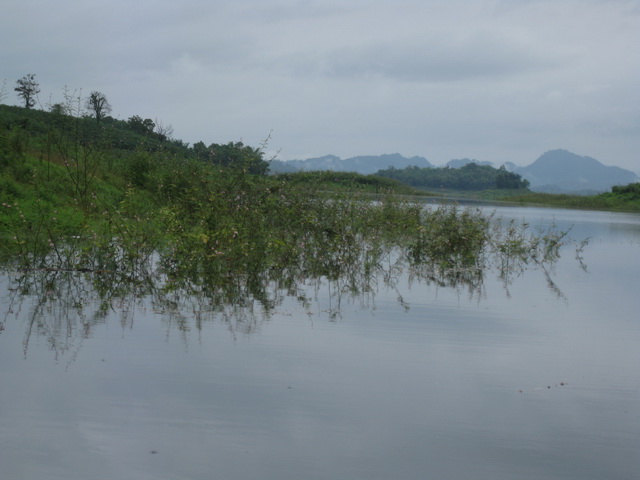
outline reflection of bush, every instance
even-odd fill
[[[260,224],[248,213],[247,222],[201,230],[199,234],[177,235],[187,225],[171,214],[157,225],[141,222],[148,229],[171,225],[173,229],[166,231],[168,242],[147,243],[155,233],[146,233],[142,227],[129,231],[127,222],[111,231],[110,241],[97,239],[91,248],[79,242],[68,247],[66,260],[51,252],[41,260],[43,267],[11,274],[9,310],[24,311],[17,303],[30,302],[30,313],[25,343],[25,352],[32,335],[44,335],[57,355],[76,352],[83,340],[92,335],[93,329],[116,311],[123,325],[131,325],[133,312],[139,303],[150,307],[180,329],[200,328],[203,321],[217,319],[227,322],[231,330],[252,333],[288,297],[309,310],[314,295],[321,291],[331,299],[331,316],[340,315],[342,300],[356,301],[365,307],[372,302],[379,288],[396,289],[400,306],[406,308],[401,291],[405,282],[456,289],[463,288],[482,299],[486,271],[496,268],[506,286],[528,266],[541,267],[551,288],[562,295],[550,279],[548,269],[558,258],[566,233],[553,230],[531,233],[526,225],[502,225],[478,211],[445,206],[426,211],[422,206],[390,199],[374,202],[336,197],[322,200],[300,196],[298,201],[305,202],[304,215],[282,217],[269,226]]]
[[[114,303],[126,299],[151,298],[158,309],[179,317],[186,301],[196,303],[196,311],[216,312],[235,319],[251,319],[254,305],[268,313],[286,295],[305,301],[304,282],[329,283],[335,295],[368,296],[381,283],[391,285],[405,271],[414,279],[454,287],[465,285],[473,291],[481,290],[483,271],[495,264],[507,280],[509,272],[529,264],[545,265],[556,260],[563,234],[554,232],[530,234],[525,227],[494,226],[493,220],[476,209],[462,209],[451,205],[428,209],[422,204],[391,195],[397,183],[385,179],[333,173],[268,176],[263,151],[237,142],[224,145],[197,143],[191,148],[181,142],[157,139],[149,121],[133,117],[133,124],[105,117],[100,123],[61,111],[52,114],[0,107],[0,166],[7,167],[0,174],[0,257],[7,271],[28,272],[16,281],[19,288],[36,296],[32,327],[47,334],[56,345],[66,344],[55,340],[64,331],[76,339],[89,334],[93,324],[103,318]],[[43,312],[46,306],[62,309],[54,316],[78,320],[66,330]]]

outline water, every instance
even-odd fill
[[[48,302],[42,317],[31,315],[39,299],[8,291],[9,278],[0,276],[0,478],[15,479],[442,479],[640,479],[640,317],[640,215],[531,208],[499,208],[497,214],[538,225],[572,226],[572,238],[591,238],[583,253],[585,268],[575,259],[574,247],[568,246],[553,271],[530,270],[502,282],[495,271],[486,274],[481,288],[449,287],[400,277],[393,288],[381,282],[374,293],[354,297],[323,286],[307,285],[307,303],[288,297],[268,315],[257,308],[208,313],[187,299],[173,311],[151,298],[139,301],[124,299],[97,321],[91,312],[91,297],[80,284],[68,286],[67,297],[87,302],[80,315],[56,301]]]

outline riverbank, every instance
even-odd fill
[[[496,202],[501,204],[526,205],[536,205],[540,206],[617,212],[640,213],[640,184],[632,184],[627,186],[613,187],[613,191],[596,195],[587,196],[564,194],[554,194],[531,192],[494,190],[476,191],[454,191],[450,190],[439,192],[439,196],[446,199],[459,200],[466,202]]]

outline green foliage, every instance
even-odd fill
[[[135,115],[130,117],[127,122],[130,129],[137,133],[144,135],[151,135],[155,127],[155,123],[150,119],[143,119],[139,116]]]
[[[640,183],[635,183],[624,186],[612,186],[612,194],[620,197],[630,201],[640,200]]]
[[[475,163],[469,163],[460,168],[443,167],[439,168],[421,168],[413,166],[402,169],[391,168],[377,172],[377,175],[395,179],[401,182],[418,188],[472,190],[497,189],[528,189],[529,181],[523,179],[517,174],[507,171],[503,166],[497,169],[487,165],[479,165]]]
[[[545,230],[540,228],[533,233],[529,224],[525,223],[519,224],[512,220],[505,226],[499,221],[495,222],[494,231],[489,240],[501,277],[508,282],[510,277],[519,274],[531,264],[541,266],[548,277],[547,265],[553,265],[560,257],[560,250],[568,241],[568,231],[559,231],[553,225]],[[576,247],[576,255],[578,259],[582,249],[588,243],[588,239],[584,239],[580,245]],[[550,284],[554,283],[547,278]]]
[[[0,125],[4,125],[1,147],[9,164],[0,177],[0,236],[0,256],[14,267],[90,272],[123,282],[156,282],[164,288],[220,292],[221,301],[248,296],[268,303],[267,286],[274,281],[289,288],[300,278],[344,280],[349,289],[369,288],[371,278],[386,265],[402,260],[416,271],[421,268],[433,272],[474,272],[468,278],[477,283],[479,271],[486,265],[487,249],[506,255],[508,250],[492,247],[490,219],[477,210],[446,206],[428,210],[423,204],[393,194],[402,193],[398,181],[375,176],[322,172],[268,176],[262,150],[237,142],[224,145],[196,143],[192,149],[181,143],[161,142],[148,125],[145,131],[136,132],[136,122],[122,122],[105,117],[99,124],[89,118],[57,113],[5,109],[0,106]]]
[[[24,162],[28,145],[29,138],[24,129],[17,126],[5,131],[0,130],[0,166],[6,167],[15,165],[15,164]]]
[[[527,189],[530,184],[528,180],[522,179],[520,175],[512,172],[508,172],[504,166],[501,166],[498,170],[495,180],[495,185],[497,189]]]
[[[268,162],[263,159],[263,153],[261,149],[244,145],[242,142],[230,142],[224,145],[216,144],[212,144],[207,148],[202,141],[193,145],[193,152],[197,158],[204,162],[229,168],[239,169],[251,174],[262,175],[267,174],[269,167]]]
[[[483,253],[489,234],[489,221],[479,210],[467,209],[460,209],[452,205],[443,205],[435,209],[425,212],[423,223],[419,226],[416,238],[409,251],[410,257],[413,262],[418,264],[435,260],[446,267],[480,267],[483,259]]]
[[[125,179],[133,185],[133,186],[143,188],[148,184],[150,174],[153,167],[153,161],[149,153],[141,150],[136,152],[130,157],[129,157],[125,167]]]

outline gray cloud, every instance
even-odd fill
[[[548,68],[559,63],[541,57],[533,50],[509,44],[504,40],[474,36],[457,42],[447,38],[439,39],[430,38],[419,42],[408,42],[404,44],[375,44],[353,49],[349,48],[331,53],[331,60],[322,63],[329,65],[330,74],[363,76],[378,75],[393,79],[422,82],[470,81],[524,74],[542,68]]]
[[[273,129],[273,149],[281,148],[283,159],[332,153],[342,156],[398,152],[408,155],[424,155],[438,163],[462,156],[527,164],[548,149],[561,147],[635,170],[640,143],[638,112],[640,69],[636,46],[640,40],[640,2],[636,0],[541,0],[519,1],[487,0],[398,0],[394,2],[378,0],[277,0],[272,2],[236,0],[161,2],[63,0],[54,4],[40,0],[8,0],[1,9],[0,36],[2,42],[0,80],[6,78],[9,85],[26,73],[36,73],[45,97],[59,98],[63,86],[106,92],[117,116],[159,117],[174,126],[176,136],[185,140],[210,142],[242,139],[257,144]]]

